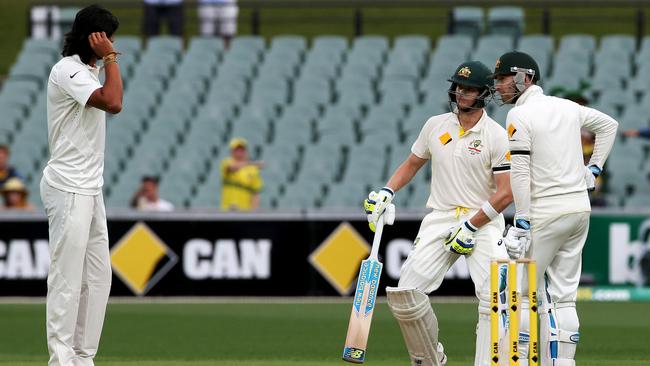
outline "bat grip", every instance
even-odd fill
[[[384,215],[381,215],[378,220],[375,230],[371,252],[369,258],[378,258],[378,253],[384,226]]]

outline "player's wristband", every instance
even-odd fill
[[[386,186],[381,189],[382,190],[387,192],[390,193],[391,196],[394,196],[394,191],[389,187]]]
[[[602,171],[596,164],[588,166],[588,168],[596,178],[600,175]]]
[[[473,225],[469,220],[466,220],[464,223],[465,227],[473,233],[477,231],[479,229]]]
[[[482,210],[490,220],[492,220],[496,218],[499,214],[490,203],[491,202],[487,201],[481,207]]]

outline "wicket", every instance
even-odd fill
[[[538,333],[537,293],[536,262],[530,259],[508,260],[492,260],[490,270],[491,302],[491,365],[495,366],[499,366],[499,318],[500,314],[499,291],[499,265],[508,263],[507,276],[507,291],[506,306],[509,298],[509,366],[515,366],[519,365],[518,345],[519,339],[520,301],[517,289],[517,268],[518,264],[523,264],[528,266],[528,293],[530,308],[529,366],[538,366],[539,358]]]

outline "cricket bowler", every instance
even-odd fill
[[[40,186],[40,192],[49,224],[50,265],[47,282],[48,286],[46,313],[47,340],[49,352],[49,366],[92,366],[98,347],[111,285],[111,268],[109,255],[107,223],[102,193],[105,137],[105,112],[119,113],[122,105],[123,88],[117,58],[118,53],[113,50],[112,38],[119,25],[117,18],[106,9],[93,4],[77,12],[71,31],[65,37],[61,60],[52,67],[47,86],[47,117],[50,158],[44,170]],[[98,60],[102,60],[105,77],[104,85],[100,85]]]

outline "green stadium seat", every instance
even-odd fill
[[[411,196],[407,207],[411,209],[425,209],[430,193],[430,186],[425,182],[418,182],[418,180],[415,180],[413,192]]]
[[[27,60],[21,61],[12,65],[9,71],[9,77],[15,79],[27,79],[36,81],[40,82],[44,82],[49,74],[50,68],[49,64],[38,59]]]
[[[523,35],[519,41],[517,49],[518,49],[524,52],[528,52],[534,50],[541,50],[545,52],[551,54],[554,50],[554,42],[552,37],[548,35],[537,34]]]
[[[114,36],[114,49],[121,53],[122,53],[122,57],[126,55],[134,56],[139,55],[143,48],[141,39],[136,36],[132,36],[125,35],[121,36]]]
[[[343,136],[341,135],[349,136],[352,141],[356,140],[355,126],[353,118],[349,115],[338,112],[332,112],[328,110],[324,116],[317,121],[317,132],[322,139],[324,135],[328,135]]]
[[[470,59],[479,61],[483,63],[490,68],[495,64],[497,59],[503,54],[508,51],[502,49],[494,48],[483,48],[478,50],[471,55]],[[456,69],[452,69],[452,73]]]
[[[333,63],[306,63],[302,69],[302,75],[311,75],[323,77],[329,79],[334,79],[338,72],[338,68],[337,64]]]
[[[339,104],[348,106],[353,105],[364,106],[368,106],[376,104],[377,98],[374,92],[369,89],[365,89],[355,90],[351,88],[346,88],[341,90],[339,94],[337,99]]]
[[[174,53],[179,54],[183,51],[183,39],[179,37],[166,35],[159,35],[148,38],[146,50],[148,54],[153,52],[157,53],[170,52]]]
[[[484,26],[483,11],[480,7],[460,6],[453,8],[451,16],[450,33],[471,36],[469,37],[476,38],[483,32]]]
[[[5,80],[2,84],[2,89],[0,89],[0,97],[4,94],[11,94],[15,93],[22,94],[34,95],[41,90],[40,84],[34,80],[14,79],[10,78]]]
[[[318,105],[324,107],[330,104],[332,99],[332,94],[330,90],[327,89],[310,88],[297,91],[296,92],[293,97],[293,105]]]
[[[301,53],[305,51],[307,43],[305,37],[297,35],[280,35],[272,38],[270,47],[272,51],[277,50],[283,52],[289,51],[290,52],[294,52],[296,51]]]
[[[188,49],[187,50],[188,55],[193,54],[199,55],[214,54],[219,54],[224,52],[224,42],[222,38],[216,37],[209,37],[193,36],[190,40]]]
[[[570,50],[581,50],[590,54],[594,54],[596,47],[596,40],[594,36],[585,34],[569,34],[571,35],[566,35],[561,38],[560,41],[559,51]]]
[[[438,38],[436,42],[436,52],[448,50],[457,50],[460,52],[464,52],[466,56],[473,48],[474,44],[474,39],[472,36],[463,34],[449,34],[447,35],[443,35]]]
[[[640,192],[632,195],[625,199],[625,208],[636,208],[640,209],[642,208],[646,208],[650,206],[650,196],[645,192]]]
[[[383,76],[390,78],[401,78],[413,81],[417,81],[420,77],[421,73],[421,69],[415,64],[393,62],[389,62],[386,66],[383,71]]]
[[[348,43],[347,38],[341,36],[325,35],[321,35],[323,36],[318,36],[313,39],[312,52],[318,50],[332,50],[338,52],[343,52],[348,49]]]
[[[38,51],[44,50],[51,53],[59,54],[62,49],[62,44],[60,40],[50,39],[26,38],[23,43],[22,50],[29,51],[37,50]]]
[[[600,50],[608,50],[627,53],[628,54],[633,54],[636,50],[636,42],[635,38],[631,35],[623,34],[609,34],[611,35],[606,35],[601,38],[600,45]]]
[[[241,49],[253,50],[259,53],[263,52],[266,48],[266,44],[264,38],[259,36],[236,36],[232,41],[230,48],[228,52],[236,52]]]
[[[650,117],[647,112],[648,105],[637,105],[633,104],[627,106],[624,111],[620,119],[621,129],[640,128],[645,128],[650,127],[649,120],[650,122]]]
[[[622,82],[624,78],[616,73],[618,72],[610,72],[612,68],[599,68],[596,72],[587,82],[589,84],[589,88],[593,91],[602,92],[609,89],[621,90],[623,85]]]
[[[395,37],[394,44],[394,50],[403,50],[412,51],[423,54],[429,52],[431,46],[431,42],[429,37],[422,35],[404,35]]]
[[[503,53],[514,49],[514,39],[512,36],[500,34],[493,34],[480,37],[477,44],[477,52],[491,50],[497,50]]]
[[[498,7],[492,7],[488,12],[488,30],[490,34],[503,34],[517,38],[522,35],[525,27],[524,16],[524,12],[521,7],[505,6],[500,6]]]
[[[334,184],[329,186],[327,195],[323,201],[321,207],[331,209],[335,209],[348,210],[352,208],[357,209],[360,207],[360,203],[367,196],[368,192],[362,185],[356,184]]]
[[[389,49],[389,42],[387,37],[379,35],[368,35],[364,36],[361,36],[354,39],[352,47],[352,52],[359,51],[368,51],[384,53]]]

